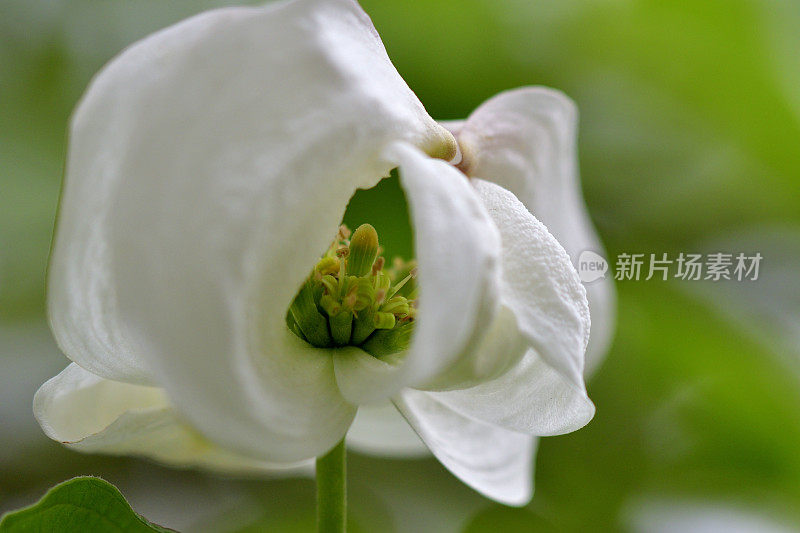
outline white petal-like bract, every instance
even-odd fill
[[[537,439],[532,436],[512,431],[458,414],[440,403],[428,393],[423,391],[407,390],[396,401],[398,408],[434,454],[446,467],[463,481],[490,498],[511,505],[523,505],[529,501],[533,490],[532,478],[533,460]]]
[[[463,158],[460,166],[468,175],[497,183],[517,196],[567,251],[576,267],[581,252],[589,250],[604,256],[603,248],[589,220],[579,183],[577,152],[577,112],[572,101],[560,92],[542,87],[527,87],[504,92],[486,101],[473,112],[466,121],[445,125],[456,132]],[[612,339],[615,310],[615,293],[611,278],[585,284],[592,317],[591,333],[586,358],[587,375],[600,364]]]
[[[89,372],[72,363],[66,369],[43,385],[37,392],[34,399],[34,414],[48,436],[80,452],[143,455],[174,466],[200,466],[208,469],[239,473],[266,472],[293,475],[313,472],[313,463],[309,461],[292,464],[267,463],[234,454],[215,445],[202,437],[189,425],[185,423],[169,403],[163,391],[158,388],[124,383],[105,379]]]

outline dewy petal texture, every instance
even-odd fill
[[[367,16],[350,0],[302,0],[259,8],[233,8],[208,12],[155,34],[127,49],[95,78],[73,117],[68,161],[49,280],[49,316],[59,344],[68,356],[86,369],[110,379],[163,386],[176,408],[206,437],[241,454],[263,461],[290,462],[324,453],[343,436],[356,410],[342,397],[335,382],[333,362],[287,331],[283,317],[296,291],[335,231],[349,198],[357,187],[370,187],[393,167],[381,157],[384,146],[402,139],[432,154],[448,158],[455,150],[451,134],[433,122],[391,64]]]
[[[582,251],[589,249],[604,256],[602,247],[588,218],[578,179],[576,140],[577,130],[577,114],[574,104],[562,93],[546,88],[535,87],[518,89],[499,94],[485,102],[462,123],[447,124],[457,135],[463,158],[460,166],[468,175],[495,182],[515,194],[548,229],[567,251],[575,265]],[[613,285],[609,278],[588,283],[586,287],[592,318],[592,329],[586,357],[587,374],[598,365],[607,350],[613,331],[615,299]]]
[[[39,388],[34,399],[34,414],[49,437],[82,452],[142,455],[177,466],[196,466],[225,471],[281,471],[286,474],[312,471],[311,464],[282,465],[270,464],[235,455],[212,444],[183,422],[169,404],[164,393],[161,389],[106,380],[84,370],[74,363]]]
[[[502,244],[502,282],[500,286],[500,300],[514,313],[520,333],[537,352],[554,368],[561,373],[577,387],[583,387],[583,372],[584,354],[589,337],[590,317],[585,291],[565,251],[559,243],[511,192],[495,184],[474,178],[472,182],[500,232]]]
[[[501,376],[466,389],[430,393],[441,403],[464,415],[516,431],[541,436],[559,434],[575,430],[588,423],[594,413],[594,407],[586,394],[583,378],[583,358],[590,326],[588,305],[583,287],[565,251],[544,226],[510,192],[495,184],[474,178],[472,182],[501,234],[503,254],[500,298],[503,308],[510,311],[516,326],[513,331],[501,331],[501,336],[510,346],[514,338],[523,338],[527,352],[519,362]],[[500,313],[498,320],[504,319],[505,313]]]
[[[463,416],[437,401],[431,394],[422,391],[408,390],[395,400],[398,408],[438,459],[453,473],[476,490],[493,499],[511,505],[524,505],[531,499],[533,461],[537,438]]]

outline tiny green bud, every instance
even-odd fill
[[[328,275],[335,274],[339,269],[339,261],[336,257],[325,256],[318,262],[315,268],[316,272],[317,272],[323,276]]]
[[[374,227],[369,224],[363,224],[355,230],[350,241],[350,251],[348,259],[347,268],[348,274],[356,276],[363,276],[370,272],[378,253],[378,236]]]
[[[390,329],[394,327],[396,322],[395,316],[391,313],[379,312],[375,314],[374,323],[376,329]]]
[[[404,315],[408,313],[410,309],[406,298],[399,296],[395,296],[388,300],[381,308],[381,312],[386,313],[390,313],[396,315]]]

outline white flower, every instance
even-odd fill
[[[457,476],[491,498],[514,505],[529,501],[535,437],[580,429],[595,413],[583,383],[584,356],[590,329],[586,294],[559,239],[572,251],[598,246],[582,206],[574,164],[574,110],[567,98],[546,89],[521,89],[492,98],[462,124],[448,124],[457,134],[465,174],[446,161],[457,155],[455,137],[431,118],[391,64],[369,18],[350,0],[298,0],[259,8],[232,8],[207,12],[152,35],[123,52],[96,76],[72,118],[69,155],[48,282],[51,327],[61,348],[75,362],[40,388],[33,402],[36,416],[49,436],[81,451],[143,454],[169,463],[244,470],[294,467],[328,451],[352,428],[347,441],[354,449],[402,455],[419,449],[419,441],[389,406],[390,399],[437,458]],[[389,363],[355,347],[315,348],[290,331],[284,318],[297,291],[334,234],[355,189],[371,187],[397,167],[414,227],[420,294],[414,334],[409,349]],[[589,293],[601,324],[609,306]],[[537,220],[512,192],[549,226]]]

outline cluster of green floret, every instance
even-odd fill
[[[359,346],[370,354],[379,357],[404,350],[408,345],[413,329],[416,312],[417,287],[415,281],[416,270],[413,265],[396,258],[388,269],[380,252],[377,231],[369,224],[363,224],[352,233],[344,226],[340,227],[337,237],[318,262],[293,301],[286,317],[288,326],[296,335],[317,347]]]

